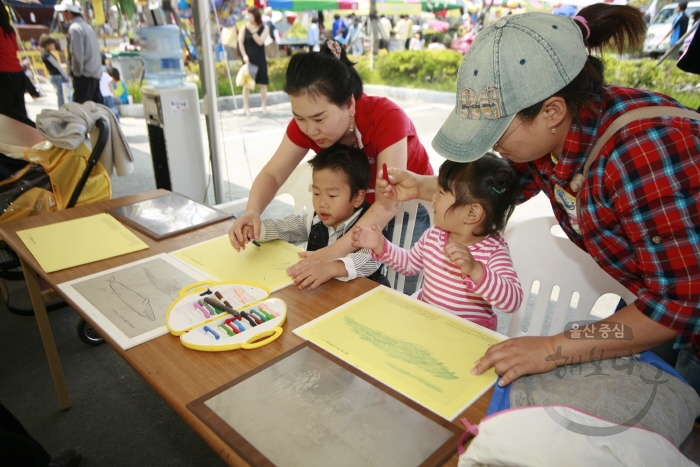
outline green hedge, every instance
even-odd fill
[[[374,69],[370,71],[370,56],[351,57],[356,62],[356,68],[364,83],[373,84],[454,92],[457,72],[463,56],[451,50],[441,51],[424,51],[383,52],[374,58]],[[621,59],[611,56],[604,56],[606,83],[629,87],[636,87],[656,91],[672,97],[691,108],[700,107],[700,76],[684,72],[675,66],[675,61],[667,60],[656,68],[656,60],[644,59]],[[279,91],[283,89],[285,73],[289,57],[268,60],[269,91]],[[218,96],[231,96],[231,90],[226,71],[227,63],[217,63],[215,67],[218,92]],[[197,65],[188,65],[188,76],[200,87],[200,98],[202,95]],[[134,102],[141,102],[139,83],[128,83],[129,92],[134,98]],[[241,60],[229,63],[231,78],[235,86],[235,78],[241,65]],[[235,87],[235,94],[240,96],[241,88]]]
[[[400,87],[416,88],[454,92],[457,72],[463,56],[457,52],[449,50],[439,51],[406,51],[381,54],[375,57],[374,70],[369,71],[369,56],[363,56],[356,65],[358,71],[364,82],[368,84],[377,84]]]
[[[624,60],[611,56],[605,56],[604,60],[605,68],[605,79],[607,83],[628,87],[633,87],[655,91],[674,98],[686,106],[694,109],[700,107],[700,75],[685,72],[677,68],[675,60],[666,60],[656,67],[658,60],[644,59],[634,59]]]

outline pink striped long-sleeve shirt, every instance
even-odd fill
[[[372,253],[374,257],[398,272],[407,275],[414,275],[424,270],[423,288],[418,297],[422,301],[436,305],[466,319],[496,331],[497,319],[492,307],[507,312],[513,312],[519,308],[523,295],[521,285],[514,269],[508,248],[504,239],[498,235],[490,236],[468,247],[474,258],[482,264],[484,273],[480,283],[474,283],[469,276],[463,274],[460,267],[448,260],[443,253],[448,243],[450,233],[435,226],[427,230],[409,252],[385,240],[382,255],[378,256]]]

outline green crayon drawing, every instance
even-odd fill
[[[448,369],[444,364],[433,356],[430,351],[420,345],[415,344],[399,339],[390,336],[363,325],[346,315],[344,318],[346,324],[351,327],[354,333],[364,340],[383,351],[389,356],[418,367],[438,378],[449,380],[459,379],[459,377]]]
[[[431,383],[425,379],[398,366],[392,363],[387,363],[387,365],[397,371],[417,380],[418,381],[436,392],[443,393],[443,389],[434,384]]]

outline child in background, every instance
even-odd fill
[[[108,68],[107,72],[111,76],[114,95],[117,102],[121,104],[129,104],[128,96],[128,90],[124,82],[120,78],[120,73],[118,69],[111,67],[113,68]]]
[[[42,50],[41,54],[41,58],[50,75],[50,79],[56,91],[58,102],[58,108],[62,107],[66,101],[63,90],[63,84],[70,84],[69,78],[66,72],[61,65],[52,52],[56,50],[56,40],[47,34],[42,34],[40,38],[39,44]]]
[[[489,152],[480,159],[467,163],[446,162],[441,166],[438,177],[438,190],[433,199],[435,225],[426,231],[410,251],[395,246],[385,239],[376,225],[369,228],[358,225],[353,232],[353,247],[372,249],[372,256],[402,274],[415,275],[424,269],[424,281],[418,299],[441,307],[461,317],[493,330],[497,330],[497,318],[492,307],[511,313],[518,309],[522,300],[523,292],[513,266],[507,245],[500,235],[514,209],[518,192],[518,178],[507,161]]]
[[[340,144],[336,144],[323,150],[308,162],[313,168],[312,182],[314,214],[311,230],[307,231],[307,213],[287,216],[283,219],[267,219],[262,221],[260,241],[263,242],[280,239],[293,244],[307,242],[307,251],[314,251],[325,247],[333,243],[353,227],[355,223],[370,206],[364,199],[370,180],[370,166],[367,157],[360,149]],[[359,277],[365,277],[388,286],[388,280],[380,273],[381,263],[371,258],[369,250],[361,250],[329,263],[311,264],[296,278],[295,283],[300,289],[307,288],[311,290],[333,278],[343,281],[347,281]],[[251,238],[253,233],[251,227],[246,227],[245,238]],[[231,236],[234,247],[245,248],[245,245],[238,245],[235,236]]]
[[[99,84],[103,100],[103,104],[109,108],[115,115],[118,121],[120,118],[119,110],[117,107],[114,100],[111,76],[107,72],[108,69],[106,56],[103,53],[102,61],[103,69]]]

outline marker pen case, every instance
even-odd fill
[[[281,299],[269,298],[269,290],[259,285],[237,282],[222,282],[204,281],[189,286],[179,291],[180,297],[171,304],[166,316],[166,325],[171,334],[179,336],[182,344],[189,348],[204,351],[223,351],[241,348],[248,349],[258,348],[277,339],[283,331],[282,326],[286,318],[286,305]],[[236,316],[206,302],[206,298],[231,307],[240,315]]]

